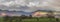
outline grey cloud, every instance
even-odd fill
[[[4,1],[0,1],[1,5],[0,4],[0,9],[11,10],[12,11],[13,10],[20,11],[31,12],[37,10],[53,10],[60,11],[60,7],[59,9],[60,5],[59,7],[60,3],[59,2],[60,0],[59,1],[49,0],[2,0]],[[56,3],[55,4],[55,2],[56,2]],[[57,2],[58,2],[58,3],[57,4]]]
[[[7,6],[1,5],[0,4],[0,9],[5,10],[9,9],[8,8]]]
[[[2,3],[7,2],[14,1],[16,0],[0,0]]]

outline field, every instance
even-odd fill
[[[35,18],[35,19],[22,19],[22,21],[21,22],[56,22],[55,18],[50,19],[50,18],[39,18],[37,19]],[[3,18],[0,18],[0,22],[5,22],[3,21],[4,19]],[[16,21],[19,22],[19,21],[17,21],[17,19],[13,20],[12,22],[16,22]],[[7,22],[9,22],[9,20]],[[20,20],[18,19],[18,20]]]

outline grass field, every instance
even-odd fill
[[[22,21],[20,22],[56,22],[54,18],[53,17],[51,21],[50,18],[39,18],[38,20],[36,19],[22,19]],[[3,18],[0,18],[0,22],[3,22]],[[16,20],[13,20],[13,22],[16,22]],[[7,22],[9,22],[8,20]],[[19,21],[18,20],[18,22],[19,22]]]

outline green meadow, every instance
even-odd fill
[[[22,19],[22,21],[20,22],[56,22],[56,19],[55,18],[49,19],[51,18],[41,18],[35,19],[37,18],[34,18],[30,19]],[[13,22],[19,22],[19,19],[15,19],[13,20],[11,21]],[[0,22],[5,22],[3,21],[4,19],[4,18],[0,18]],[[10,20],[6,21],[9,22],[9,21]]]

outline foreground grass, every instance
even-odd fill
[[[37,21],[36,17],[34,20],[34,18],[32,19],[22,19],[22,22],[56,22],[54,18],[53,17],[51,21],[50,18],[39,18]],[[3,22],[3,18],[0,18],[0,22]],[[16,22],[16,20],[13,20],[13,22]],[[8,20],[8,22],[9,22],[9,21]]]

